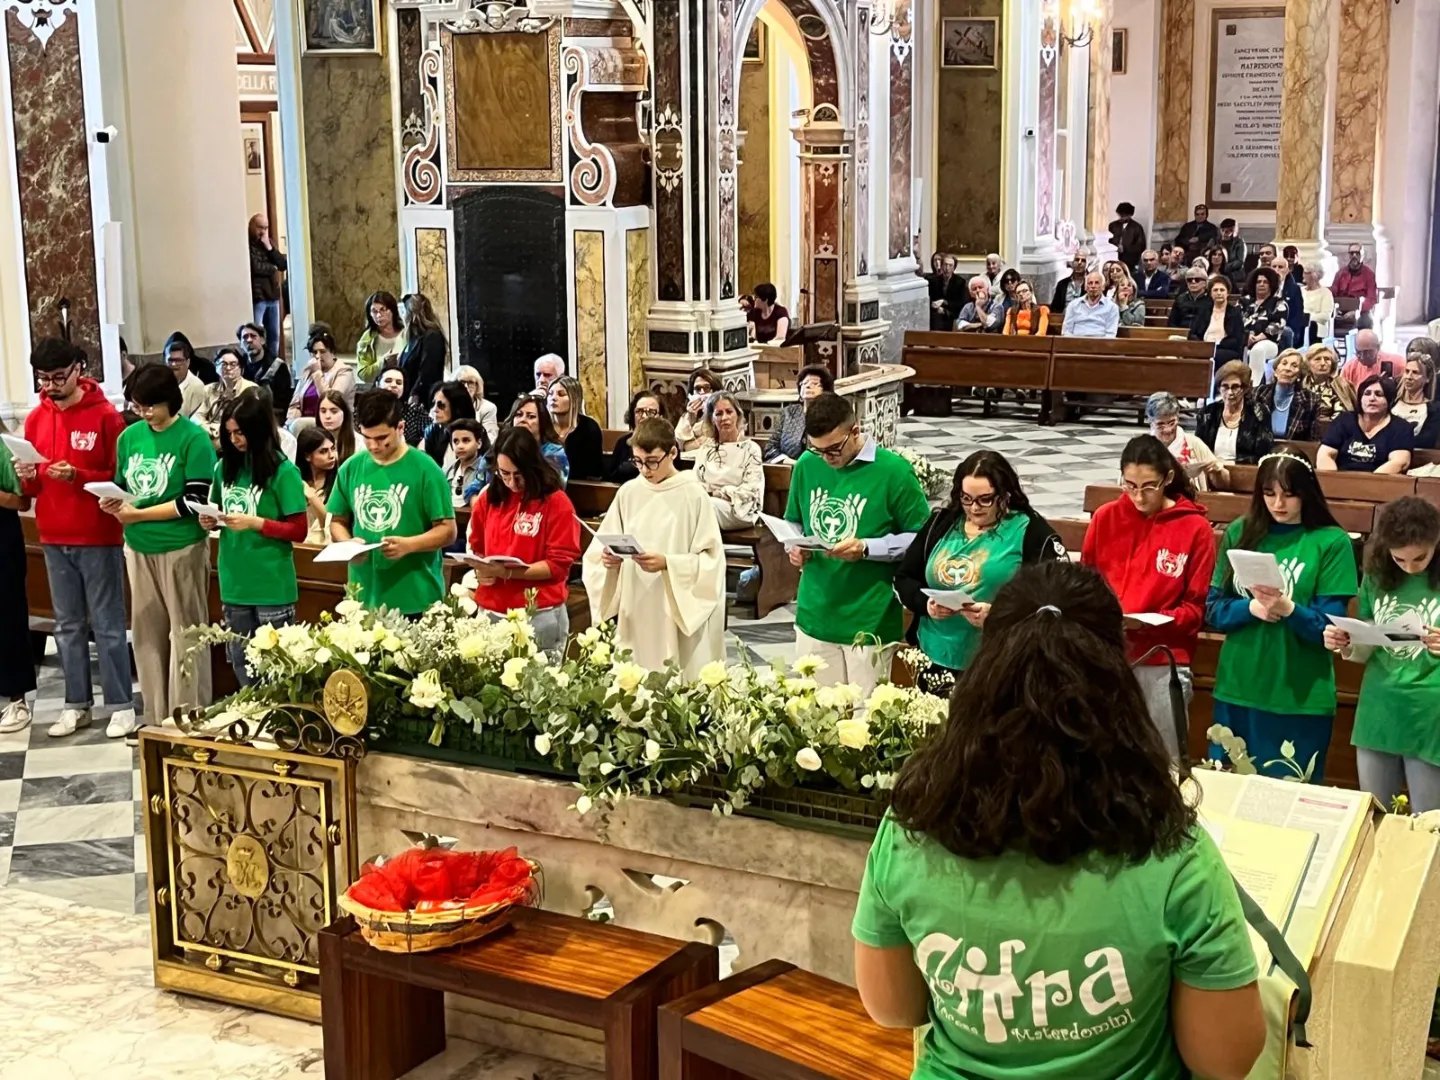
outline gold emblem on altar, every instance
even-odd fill
[[[269,877],[268,859],[263,844],[253,836],[246,834],[234,836],[226,855],[226,872],[230,885],[242,895],[257,900],[265,891]]]
[[[337,670],[328,677],[323,690],[323,709],[325,716],[335,731],[344,736],[357,736],[365,728],[368,712],[368,700],[365,686],[359,675],[349,670]]]

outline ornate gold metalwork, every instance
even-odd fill
[[[226,854],[226,873],[232,887],[242,895],[256,900],[265,894],[270,875],[269,862],[263,845],[253,836],[242,834],[233,839]]]
[[[365,726],[368,716],[368,696],[364,681],[354,672],[346,670],[337,670],[329,676],[324,687],[322,701],[324,713],[332,727],[343,736],[358,736]]]

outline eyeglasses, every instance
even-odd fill
[[[644,458],[632,456],[631,460],[634,465],[640,470],[647,473],[653,472],[662,466],[667,459],[667,456],[662,456],[655,458]]]
[[[660,409],[652,407],[636,407],[633,412],[634,417],[638,419],[659,417],[660,413]]]
[[[973,496],[966,494],[961,495],[959,500],[963,508],[977,507],[983,509],[989,509],[996,505],[999,498],[998,494],[992,493],[987,495]]]
[[[522,473],[517,470],[506,470],[497,466],[496,471],[502,481],[507,481],[518,480],[522,477]]]
[[[76,365],[73,364],[57,372],[45,373],[37,373],[35,377],[38,386],[52,386],[59,387],[64,385],[75,373]]]
[[[852,429],[839,443],[826,447],[820,447],[810,440],[809,445],[810,450],[828,461],[835,461],[842,458],[849,443],[855,433]]]
[[[1155,482],[1148,482],[1138,485],[1122,480],[1121,486],[1123,491],[1129,495],[1143,494],[1146,495],[1154,494],[1162,489],[1162,484]]]
[[[1240,393],[1244,391],[1244,384],[1236,383],[1227,383],[1219,386],[1220,393]]]

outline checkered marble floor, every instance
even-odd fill
[[[137,751],[104,737],[104,711],[97,710],[96,723],[67,739],[50,739],[45,732],[63,707],[63,679],[52,644],[41,671],[32,727],[23,732],[0,737],[0,884],[128,914],[147,910]],[[962,414],[951,418],[905,419],[900,422],[900,440],[950,470],[975,449],[994,449],[1012,460],[1037,511],[1050,517],[1081,516],[1085,484],[1114,481],[1121,447],[1140,429],[1130,424],[1097,421],[1040,428],[1031,409],[991,418]],[[794,656],[794,606],[780,608],[757,620],[751,607],[732,606],[727,637],[732,660],[743,654],[756,664]]]

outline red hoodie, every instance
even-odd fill
[[[1156,628],[1145,627],[1128,633],[1132,661],[1157,644],[1170,647],[1178,664],[1189,665],[1204,621],[1205,603],[1216,559],[1216,542],[1204,508],[1182,496],[1173,507],[1146,518],[1124,494],[1094,512],[1083,543],[1082,563],[1096,568],[1115,592],[1126,614],[1154,613],[1172,617],[1175,622]],[[1169,662],[1163,653],[1157,653],[1147,663],[1162,664]]]
[[[483,490],[473,502],[467,549],[478,555],[503,555],[522,559],[528,563],[548,561],[553,575],[547,582],[502,579],[476,590],[475,601],[489,611],[502,612],[525,606],[525,590],[537,589],[536,608],[543,609],[566,603],[568,595],[568,577],[571,565],[579,558],[579,525],[573,505],[566,494],[558,489],[541,500],[522,500],[512,495],[500,506],[491,505],[487,490]]]
[[[25,493],[35,499],[35,515],[42,544],[77,546],[119,546],[122,541],[122,528],[114,516],[101,511],[98,499],[82,489],[85,483],[112,480],[115,475],[117,438],[126,424],[94,379],[80,379],[81,400],[67,409],[60,409],[48,396],[42,395],[39,406],[26,417],[25,438],[51,462],[67,462],[76,469],[72,481],[58,481],[45,476],[46,465],[38,466],[36,478],[22,484]]]

